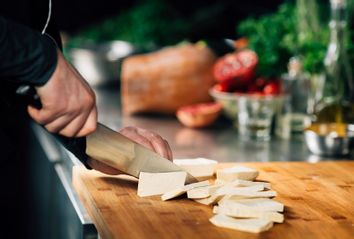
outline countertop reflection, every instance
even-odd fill
[[[158,133],[169,142],[174,154],[174,158],[188,158],[203,157],[213,159],[222,162],[235,162],[250,161],[257,162],[280,161],[307,161],[313,163],[323,160],[337,160],[337,158],[326,158],[313,155],[309,152],[304,142],[302,137],[297,139],[285,140],[274,137],[268,142],[259,142],[242,140],[238,135],[231,123],[226,120],[221,118],[213,127],[202,129],[192,129],[182,126],[175,117],[169,116],[146,115],[128,116],[122,115],[121,110],[119,85],[93,88],[97,95],[98,116],[98,120],[113,129],[117,130],[126,126],[136,126],[148,129]],[[353,154],[342,159],[354,159]]]

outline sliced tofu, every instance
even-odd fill
[[[257,185],[248,187],[233,187],[229,185],[225,185],[218,188],[217,188],[215,192],[210,195],[210,197],[199,199],[195,199],[196,202],[207,205],[215,204],[216,203],[223,199],[226,194],[227,196],[225,197],[229,197],[229,195],[244,197],[249,197],[254,196],[254,193],[262,193],[258,191],[260,191],[264,189],[265,188],[261,185]],[[188,191],[187,194],[188,196]]]
[[[164,193],[161,197],[162,200],[165,201],[179,196],[185,193],[189,190],[197,189],[198,188],[202,188],[210,185],[209,182],[210,181],[201,181],[203,182],[199,182],[183,186],[182,188],[178,188],[168,192]]]
[[[252,181],[237,179],[230,182],[228,182],[218,179],[215,180],[215,185],[224,185],[229,184],[236,187],[245,187],[257,185],[263,185],[265,189],[271,189],[271,184],[267,182],[253,181]]]
[[[201,199],[209,197],[214,193],[217,192],[215,191],[221,187],[222,186],[216,185],[210,185],[212,186],[202,187],[194,188],[192,189],[187,191],[187,197],[191,199]]]
[[[214,193],[214,195],[213,193],[210,197],[199,199],[193,199],[197,202],[205,205],[211,205],[215,204],[221,200],[224,196],[225,195],[219,195]]]
[[[249,192],[259,192],[264,190],[264,186],[262,185],[256,185],[245,187],[235,187],[231,185],[227,184],[221,187],[217,191],[218,194],[229,195],[234,195],[239,193],[239,192],[243,194]]]
[[[273,226],[273,222],[269,220],[265,219],[235,219],[231,217],[221,214],[217,214],[213,216],[213,217],[209,219],[211,223],[219,227],[222,227],[246,232],[257,233],[268,230]]]
[[[254,198],[250,199],[235,199],[233,200],[227,199],[220,201],[219,200],[219,205],[223,205],[224,203],[228,204],[232,203],[234,205],[233,207],[248,209],[255,209],[263,211],[283,212],[284,210],[284,205],[281,203],[271,199],[267,198]]]
[[[151,173],[141,172],[139,175],[138,189],[137,192],[138,196],[143,197],[156,195],[160,195],[173,190],[177,188],[182,188],[185,184],[187,173],[185,172],[179,172],[157,173]]]
[[[253,208],[243,208],[231,203],[223,203],[222,205],[218,206],[214,206],[214,208],[213,212],[217,214],[222,214],[233,217],[240,218],[260,218],[269,220],[274,222],[281,223],[284,221],[284,215],[277,212],[264,211]]]
[[[220,180],[228,182],[234,181],[236,179],[247,180],[251,180],[249,181],[255,180],[259,173],[258,171],[252,168],[241,166],[236,166],[234,167],[217,170],[217,179]]]
[[[209,178],[213,176],[215,172],[215,166],[217,165],[217,161],[209,159],[203,158],[196,158],[194,159],[177,159],[173,160],[174,163],[178,165],[189,173],[196,178],[201,179],[205,179]]]
[[[223,200],[235,200],[242,199],[261,198],[272,198],[276,196],[278,196],[277,195],[276,191],[268,190],[270,191],[263,191],[259,192],[251,191],[246,191],[234,190],[226,193],[223,195],[226,195]]]

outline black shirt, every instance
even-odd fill
[[[42,35],[41,32],[45,25],[48,16],[49,8],[49,0],[19,0],[17,1],[8,1],[1,6],[0,15],[0,79],[2,83],[13,83],[37,85],[44,85],[53,73],[55,69],[57,61],[57,43],[60,46],[59,32],[54,29],[54,19],[50,19],[46,34]]]
[[[12,0],[5,3],[1,3],[0,12],[0,103],[6,118],[0,119],[0,130],[5,131],[12,139],[16,125],[22,122],[14,124],[15,121],[23,121],[27,118],[26,111],[27,102],[20,99],[16,93],[16,89],[21,85],[27,85],[38,86],[43,85],[48,81],[55,70],[57,63],[57,50],[61,48],[61,43],[59,33],[56,28],[54,19],[52,17],[44,34],[41,33],[47,21],[48,13],[49,0]],[[89,168],[86,163],[87,157],[85,153],[86,145],[85,137],[79,138],[68,138],[58,135],[53,135],[69,150],[73,153]]]

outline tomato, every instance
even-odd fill
[[[258,62],[258,58],[255,52],[245,49],[247,50],[242,50],[234,53],[230,53],[221,58],[215,63],[213,71],[214,76],[218,82],[221,82],[233,80],[236,85],[246,85],[253,77],[255,68]]]
[[[264,94],[269,95],[276,95],[281,93],[281,86],[279,81],[271,81],[265,85],[263,89]]]

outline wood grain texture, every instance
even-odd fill
[[[89,212],[102,238],[203,238],[214,239],[241,238],[245,239],[258,238],[299,238],[303,239],[328,238],[348,239],[354,237],[354,162],[342,161],[340,162],[322,162],[315,164],[299,162],[249,163],[237,164],[256,168],[261,172],[257,179],[270,182],[274,190],[279,193],[275,199],[285,205],[285,223],[276,225],[268,231],[257,234],[246,233],[217,227],[211,224],[208,220],[213,215],[211,206],[205,206],[184,198],[163,202],[159,196],[140,198],[136,195],[137,181],[127,176],[109,176],[93,171],[89,171],[81,167],[74,167],[73,176],[73,184]],[[233,166],[236,164],[220,164],[220,168]]]

